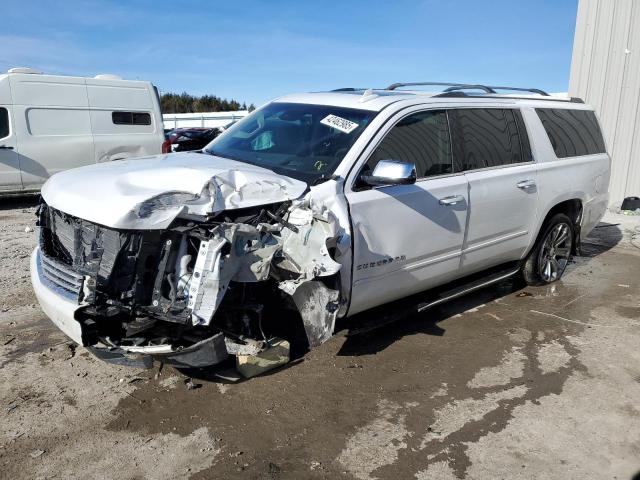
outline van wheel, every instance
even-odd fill
[[[573,223],[567,215],[559,213],[547,221],[532,250],[527,257],[522,268],[522,275],[527,285],[545,285],[559,280],[562,276],[571,257],[575,236]]]

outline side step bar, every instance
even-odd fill
[[[520,266],[520,262],[510,262],[493,268],[427,291],[418,293],[406,298],[360,313],[353,317],[354,322],[349,329],[348,336],[354,336],[372,331],[435,306],[507,279],[518,273]]]
[[[520,267],[507,270],[498,271],[490,275],[445,291],[438,294],[435,299],[417,305],[417,311],[422,312],[427,309],[448,301],[465,295],[474,291],[504,280],[518,273]]]

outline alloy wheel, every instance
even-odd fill
[[[573,240],[572,230],[570,225],[566,223],[557,223],[547,234],[540,251],[538,262],[538,269],[540,276],[544,282],[553,282],[561,277],[570,259]]]

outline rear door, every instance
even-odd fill
[[[0,191],[6,191],[21,190],[22,186],[16,137],[12,124],[11,106],[7,105],[0,105]]]
[[[357,181],[346,190],[352,221],[354,268],[350,310],[351,314],[418,292],[453,279],[458,275],[468,209],[467,181],[463,173],[454,173],[447,113],[444,109],[398,113],[389,124],[393,126],[377,133],[364,155],[368,159],[359,172],[359,176],[370,173],[379,160],[398,160],[415,163],[418,179],[415,184],[368,188]]]
[[[449,110],[457,171],[463,171],[469,185],[469,218],[462,256],[462,274],[468,274],[503,263],[520,259],[525,253],[535,233],[538,199],[536,166],[533,160],[525,125],[519,109],[499,108],[470,108]]]

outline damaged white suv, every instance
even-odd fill
[[[398,84],[379,90],[342,89],[337,91],[286,96],[273,101],[239,122],[200,152],[177,153],[94,165],[56,174],[44,185],[38,214],[39,242],[31,261],[32,284],[43,310],[65,334],[107,360],[156,359],[179,366],[201,367],[216,364],[231,355],[258,355],[270,346],[273,338],[287,338],[288,332],[304,329],[309,346],[317,346],[331,337],[336,320],[412,295],[420,310],[520,272],[528,283],[547,283],[559,279],[581,238],[597,224],[607,207],[610,161],[594,112],[579,100],[557,98],[535,89],[514,95],[496,93],[508,87],[428,83]],[[403,90],[408,85],[445,86],[434,93]]]

